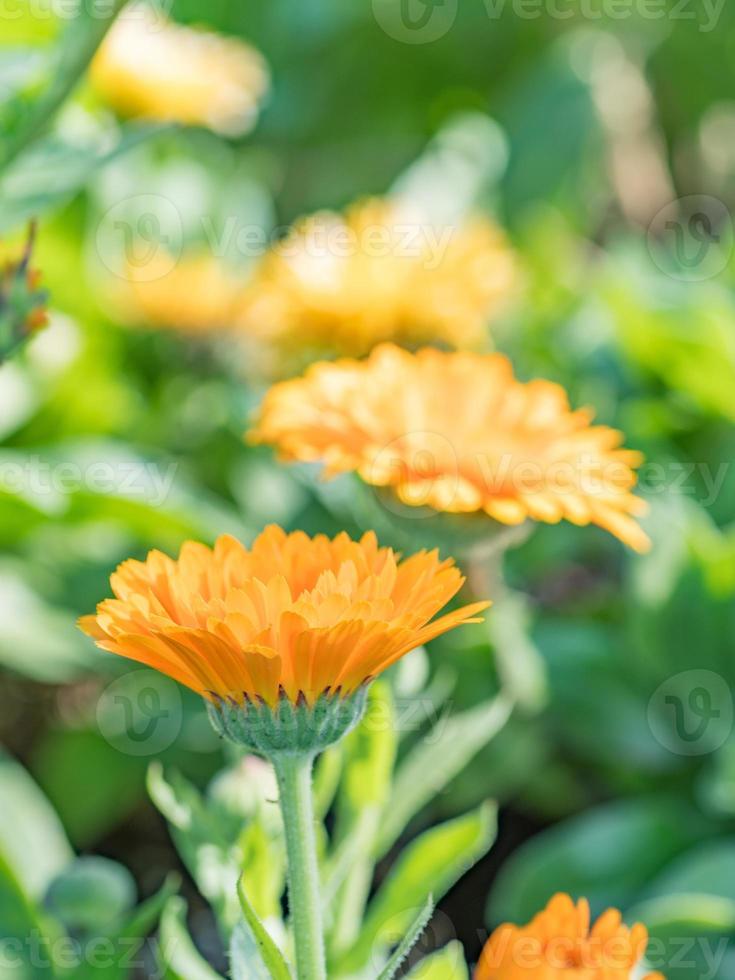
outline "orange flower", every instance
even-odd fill
[[[590,910],[587,900],[581,899],[576,905],[567,894],[557,894],[549,902],[546,908],[535,916],[527,926],[519,927],[506,923],[495,930],[484,949],[474,975],[474,980],[631,980],[632,972],[643,956],[648,942],[647,930],[639,923],[629,929],[621,923],[621,914],[612,908],[606,911],[590,929]],[[660,973],[651,973],[643,980],[665,980]]]
[[[231,328],[236,318],[236,310],[243,288],[242,281],[229,271],[225,263],[205,254],[187,254],[177,260],[164,253],[159,253],[140,267],[129,264],[126,270],[127,281],[124,287],[116,289],[114,298],[118,300],[123,315],[150,326],[177,329],[190,334],[207,334]]]
[[[348,696],[417,646],[463,623],[478,621],[472,617],[490,604],[481,601],[431,621],[433,616],[458,592],[464,580],[451,560],[440,561],[436,552],[420,552],[403,561],[389,548],[380,548],[372,531],[355,543],[344,532],[332,540],[321,534],[311,538],[301,531],[289,534],[272,525],[257,538],[250,550],[228,535],[219,537],[213,550],[194,542],[185,543],[177,561],[154,550],[144,562],[131,560],[122,564],[110,580],[116,598],[101,602],[95,615],[83,617],[79,626],[104,649],[142,663],[167,674],[206,697],[260,700],[274,707],[282,693],[294,703],[303,695],[310,704],[327,691]]]
[[[153,120],[178,122],[187,125],[202,125],[225,135],[241,135],[252,127],[257,117],[258,105],[268,87],[268,70],[260,53],[240,40],[176,24],[144,3],[134,3],[123,11],[98,50],[91,67],[91,79],[98,91],[121,114]]]
[[[516,278],[516,261],[501,231],[484,217],[475,217],[456,227],[437,228],[426,222],[421,214],[397,201],[373,199],[353,205],[344,215],[323,211],[297,222],[287,237],[268,252],[260,265],[242,310],[242,323],[249,333],[296,348],[306,347],[362,355],[380,341],[394,340],[409,346],[434,341],[453,346],[476,346],[485,340],[487,322],[512,292]]]
[[[611,428],[591,425],[591,410],[571,411],[565,391],[558,385],[541,379],[525,384],[515,380],[510,362],[504,356],[422,350],[414,354],[385,343],[362,362],[347,359],[313,365],[303,377],[277,384],[266,394],[252,440],[276,445],[285,460],[323,462],[327,476],[352,470],[370,485],[392,487],[402,502],[454,513],[483,512],[503,524],[520,524],[527,518],[556,524],[562,517],[578,525],[598,524],[640,552],[650,545],[646,536],[631,516],[645,513],[645,503],[631,493],[637,479],[633,470],[641,461],[640,453],[620,448],[622,434]]]

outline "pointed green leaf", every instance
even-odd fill
[[[232,960],[233,976],[236,980],[240,977],[244,980],[251,975],[245,971],[251,966],[238,965],[235,960],[243,957],[247,950],[249,960],[259,958],[268,970],[267,976],[273,980],[292,980],[292,974],[281,952],[257,915],[248,898],[242,876],[238,883],[238,896],[244,919],[244,923],[239,923],[233,935],[232,950]]]
[[[410,928],[388,961],[385,967],[378,976],[377,980],[393,980],[401,966],[421,936],[429,921],[434,910],[433,898],[429,896]]]

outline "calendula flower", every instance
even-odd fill
[[[575,904],[567,894],[557,894],[549,902],[546,908],[535,916],[528,925],[520,927],[509,924],[502,925],[493,933],[485,947],[474,975],[474,980],[602,980],[633,980],[634,971],[645,952],[648,940],[647,930],[639,923],[628,929],[622,922],[620,912],[610,908],[590,928],[590,909],[587,901],[583,898]],[[665,980],[660,973],[649,973],[643,980]]]
[[[34,237],[34,228],[31,227],[25,249],[20,257],[11,257],[7,255],[0,256],[0,361],[11,353],[31,334],[43,327],[47,321],[46,303],[48,298],[47,292],[39,287],[41,274],[30,266]]]
[[[378,341],[391,340],[410,346],[433,341],[456,347],[482,344],[488,322],[503,304],[514,286],[516,267],[514,257],[498,227],[478,215],[455,227],[434,228],[416,211],[397,201],[375,199],[354,205],[343,215],[326,211],[299,221],[285,239],[273,246],[261,261],[242,311],[242,323],[248,332],[291,348],[313,348],[355,354],[367,353]]]
[[[96,89],[114,109],[125,115],[152,120],[204,126],[226,135],[243,135],[255,122],[259,104],[268,87],[269,79],[264,59],[253,47],[239,40],[175,24],[146,4],[136,3],[124,11],[108,33],[92,63],[91,78]]]
[[[158,254],[141,266],[128,265],[124,287],[117,290],[119,305],[124,313],[139,322],[156,327],[177,329],[187,333],[209,333],[233,327],[244,284],[223,263],[210,255],[200,254],[185,255],[176,261],[165,253]]]
[[[422,552],[402,561],[391,549],[379,547],[373,532],[354,542],[344,532],[332,540],[321,534],[311,538],[302,532],[287,534],[277,526],[269,526],[248,549],[230,536],[219,537],[213,549],[187,541],[177,561],[155,550],[142,562],[131,560],[122,564],[110,579],[115,598],[100,602],[96,614],[82,618],[79,626],[105,650],[151,666],[211,700],[264,702],[273,708],[283,695],[291,702],[313,703],[327,691],[347,697],[411,650],[462,623],[468,622],[489,603],[479,602],[433,620],[434,615],[458,592],[464,580],[451,560],[441,561],[435,552]]]
[[[641,454],[621,448],[622,434],[612,428],[591,425],[591,410],[571,410],[564,388],[547,381],[518,382],[507,357],[425,349],[413,354],[388,343],[375,349],[365,361],[346,359],[313,365],[303,377],[276,384],[266,395],[251,439],[275,445],[285,460],[323,463],[327,477],[352,470],[370,485],[392,488],[403,503],[451,513],[483,513],[504,524],[518,525],[528,518],[553,524],[564,518],[578,525],[597,524],[641,552],[650,542],[633,518],[645,512],[645,503],[632,493]]]

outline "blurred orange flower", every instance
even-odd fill
[[[254,126],[259,104],[268,87],[269,77],[265,61],[258,51],[240,40],[175,24],[148,4],[136,3],[123,10],[92,61],[91,81],[103,98],[121,114],[153,120],[204,126],[226,135],[241,135]]]
[[[437,228],[427,223],[418,212],[397,201],[375,198],[353,205],[344,215],[323,211],[297,222],[287,237],[270,249],[259,266],[242,311],[242,325],[249,333],[290,346],[364,355],[379,341],[392,340],[410,346],[433,341],[456,347],[482,345],[488,322],[512,293],[516,277],[516,261],[500,229],[480,215],[456,227]]]
[[[481,602],[466,606],[432,621],[432,617],[458,592],[464,580],[451,560],[441,561],[435,552],[420,552],[403,561],[390,548],[380,548],[372,532],[356,542],[343,533],[332,539],[298,532],[287,534],[277,526],[269,526],[248,549],[230,536],[219,537],[213,549],[189,541],[182,547],[178,561],[154,550],[144,562],[131,560],[122,564],[110,579],[115,598],[100,602],[96,614],[81,618],[79,627],[106,650],[145,664],[168,675],[206,697],[259,700],[274,707],[282,693],[294,703],[301,695],[311,704],[326,691],[348,696],[414,648],[463,623],[478,621],[472,618],[490,604]]]
[[[549,902],[546,908],[535,916],[527,926],[519,927],[506,923],[495,930],[484,949],[474,975],[474,980],[586,980],[632,980],[633,972],[645,952],[649,936],[644,926],[638,923],[630,929],[623,925],[619,911],[609,908],[590,929],[590,910],[587,900],[581,899],[576,905],[567,894],[557,894]],[[660,973],[650,973],[643,980],[665,980]]]
[[[370,485],[393,487],[402,503],[456,513],[483,512],[503,524],[518,525],[528,518],[553,524],[564,518],[578,525],[598,524],[638,551],[647,550],[649,540],[632,517],[646,512],[646,504],[632,493],[641,454],[621,448],[622,434],[612,428],[591,425],[591,410],[571,411],[564,388],[547,381],[518,382],[507,358],[498,354],[455,353],[426,349],[413,354],[390,344],[378,346],[365,361],[343,360],[314,364],[303,377],[276,384],[266,395],[251,440],[275,445],[285,460],[324,463],[326,476],[352,470]]]
[[[243,291],[243,282],[232,273],[223,262],[207,254],[186,254],[177,260],[164,253],[159,253],[141,267],[127,265],[125,286],[115,289],[112,297],[125,316],[150,326],[176,329],[190,334],[215,332],[230,329],[235,323],[239,301]]]

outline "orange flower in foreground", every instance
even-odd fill
[[[503,524],[520,524],[527,518],[554,523],[563,518],[579,525],[594,523],[606,529],[638,551],[645,551],[650,541],[631,516],[645,513],[645,503],[632,494],[641,454],[621,448],[622,435],[612,428],[591,425],[592,413],[587,409],[571,411],[564,388],[542,379],[523,384],[514,378],[511,364],[505,356],[423,350],[414,354],[384,343],[364,361],[344,360],[313,365],[303,377],[277,384],[267,394],[251,439],[276,445],[285,460],[324,463],[326,476],[353,470],[368,484],[392,487],[402,502],[454,513],[483,512]]]
[[[558,894],[525,927],[503,924],[493,933],[484,949],[474,975],[474,980],[632,980],[633,972],[645,952],[648,940],[644,925],[638,924],[629,929],[622,923],[619,911],[609,908],[590,929],[590,910],[587,900],[581,899],[576,905],[567,894]],[[660,973],[650,973],[643,980],[665,980]]]
[[[104,649],[145,664],[177,680],[206,697],[261,700],[274,707],[282,693],[294,703],[302,694],[310,704],[327,691],[347,696],[416,647],[462,623],[478,621],[472,618],[490,603],[480,601],[432,621],[432,617],[458,592],[464,580],[451,560],[441,561],[435,552],[420,552],[403,561],[390,548],[380,548],[372,531],[355,543],[344,532],[331,540],[322,534],[312,538],[299,531],[288,535],[277,526],[269,526],[248,549],[232,537],[220,536],[213,549],[189,541],[183,546],[178,561],[154,550],[144,562],[131,560],[122,564],[110,579],[115,598],[101,602],[95,615],[83,617],[79,626]]]

